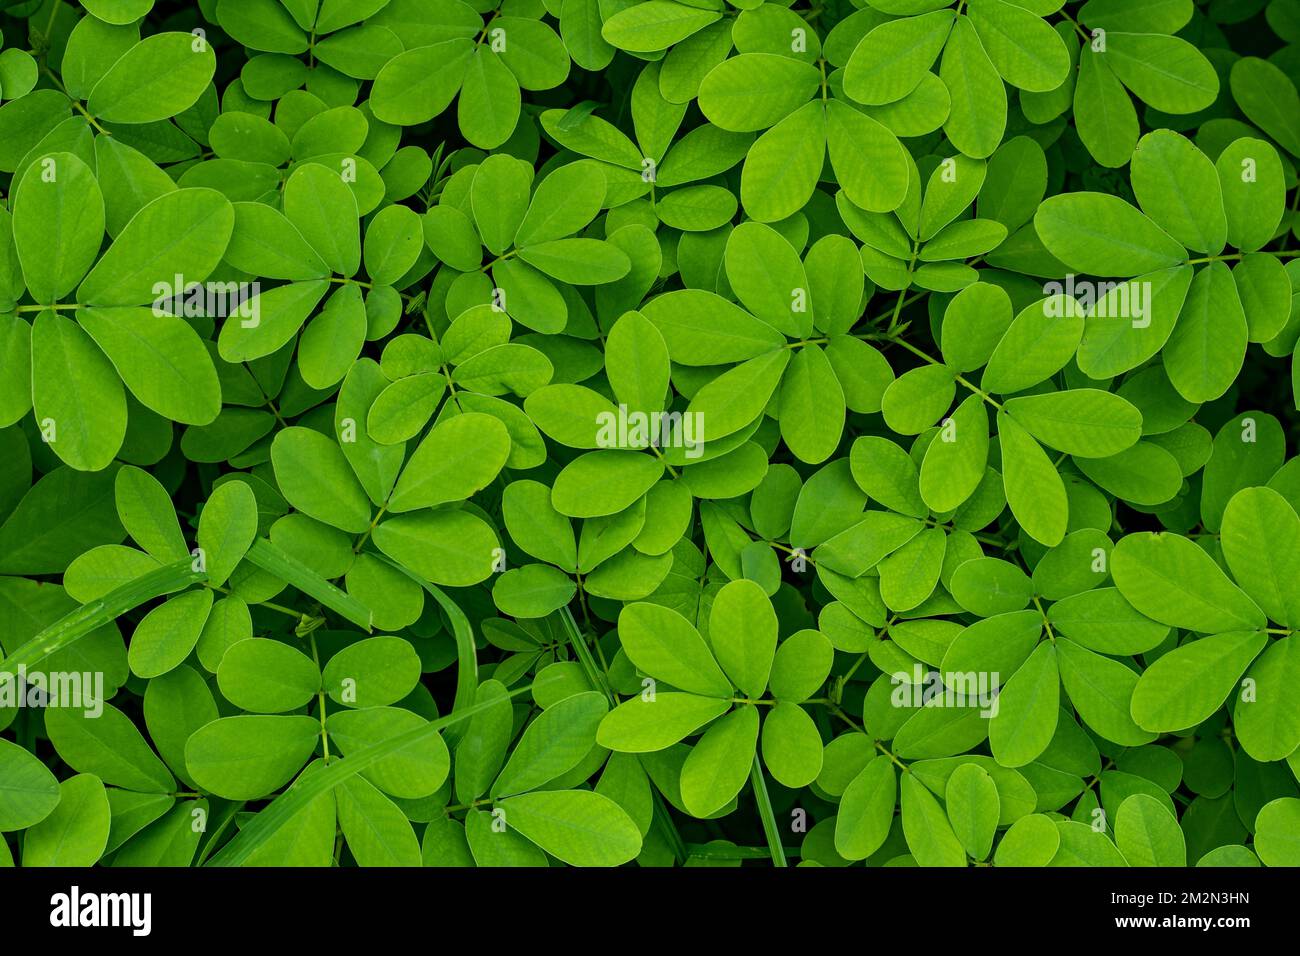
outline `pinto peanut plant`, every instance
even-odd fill
[[[1300,866],[1300,486],[1297,341],[1300,337],[1300,1],[1262,0],[0,0],[0,866]]]

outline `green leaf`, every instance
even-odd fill
[[[467,37],[454,37],[442,41],[409,49],[388,61],[376,76],[372,90],[371,103],[377,119],[401,126],[412,126],[426,122],[444,111],[459,91],[475,47]]]
[[[1068,295],[1055,294],[1020,311],[998,340],[987,363],[980,385],[988,391],[1006,393],[1019,392],[1044,380],[1063,368],[1075,354],[1085,327],[1082,313],[1075,300]]]
[[[189,592],[169,599],[146,614],[135,629],[128,652],[128,659],[132,672],[140,677],[151,678],[164,674],[181,664],[195,647],[213,602],[212,590],[201,589]]]
[[[91,170],[82,160],[72,153],[54,152],[42,156],[25,169],[12,194],[13,242],[27,288],[39,304],[53,304],[63,299],[76,287],[99,253],[105,225],[103,196]]]
[[[1000,805],[996,785],[985,770],[973,763],[962,763],[949,777],[944,796],[949,821],[955,834],[968,855],[975,860],[985,860],[991,851],[1000,813]]]
[[[619,705],[602,720],[597,736],[598,743],[612,750],[628,753],[645,753],[663,750],[680,741],[731,708],[730,701],[686,693],[656,692],[653,699],[637,696]]]
[[[588,756],[595,744],[597,729],[609,706],[602,695],[595,692],[584,692],[567,697],[550,706],[528,725],[491,790],[498,799],[538,788],[569,772]]]
[[[1208,555],[1190,540],[1175,534],[1139,533],[1125,536],[1116,546],[1111,556],[1112,572],[1119,591],[1134,608],[1151,619],[1176,627],[1207,633],[1248,630],[1265,627],[1265,616],[1250,598],[1233,584]]]
[[[698,93],[700,110],[709,121],[726,131],[745,132],[767,129],[791,114],[814,94],[820,83],[818,71],[810,65],[790,57],[767,53],[746,53],[723,60],[704,77]]]
[[[489,525],[476,515],[466,511],[418,511],[389,519],[375,527],[372,538],[379,550],[426,581],[445,586],[464,587],[486,580],[492,573],[499,544],[497,535]]]
[[[128,124],[145,124],[173,117],[192,106],[211,82],[216,69],[216,58],[211,46],[203,37],[182,32],[167,32],[149,36],[133,46],[114,63],[90,91],[86,104],[87,112],[105,122]]]
[[[1300,519],[1287,500],[1271,488],[1244,488],[1231,498],[1223,515],[1221,538],[1224,558],[1238,584],[1270,619],[1288,627],[1300,625],[1300,572],[1294,566],[1300,541]]]
[[[1252,682],[1252,693],[1246,695],[1244,685],[1233,710],[1234,731],[1244,751],[1256,760],[1263,762],[1287,758],[1300,744],[1300,710],[1295,705],[1294,698],[1286,692],[1300,669],[1300,645],[1289,635],[1272,643],[1252,664],[1246,673],[1246,680]]]
[[[278,641],[252,637],[231,645],[223,657],[217,672],[218,685],[227,700],[244,710],[267,714],[281,713],[299,708],[312,699],[320,687],[320,671],[310,658],[297,649]]]
[[[703,639],[687,619],[672,609],[648,603],[633,603],[625,606],[619,617],[619,637],[625,652],[639,670],[688,692],[719,698],[730,698],[732,687]],[[747,582],[734,592],[737,604],[733,610],[725,604],[718,622],[734,630],[755,614],[760,624],[766,625],[761,607],[755,608],[752,602],[757,599],[748,588],[756,587]],[[741,646],[725,654],[738,663],[743,659]],[[749,672],[759,668],[765,685],[767,668],[757,660]],[[737,633],[732,640],[738,641],[745,636]],[[759,635],[760,647],[768,638]],[[767,601],[760,591],[757,596]],[[774,645],[775,633],[770,636]]]
[[[934,424],[951,405],[956,389],[954,373],[942,365],[923,365],[906,372],[889,384],[881,398],[881,410],[887,426],[901,434],[918,435]]]
[[[316,746],[320,732],[319,721],[303,716],[258,716],[247,715],[220,718],[202,727],[191,736],[184,749],[187,768],[200,786],[213,794],[235,800],[250,800],[264,798],[286,784],[308,759]]]
[[[1010,399],[1004,406],[1005,412],[1037,439],[1050,447],[1074,456],[1088,458],[1106,458],[1117,454],[1135,444],[1140,439],[1143,421],[1141,412],[1124,398],[1099,389],[1085,388]]]
[[[1079,135],[1091,155],[1104,167],[1120,168],[1130,161],[1139,139],[1140,129],[1137,112],[1127,91],[1116,75],[1107,56],[1084,43],[1080,53],[1078,75],[1073,97],[1075,121]]]
[[[576,584],[565,574],[552,566],[540,564],[531,564],[518,568],[509,569],[502,574],[493,585],[493,601],[500,610],[517,618],[541,618],[568,604],[576,592]]]
[[[504,465],[511,447],[509,434],[500,420],[488,414],[469,412],[444,419],[434,427],[413,453],[389,498],[388,507],[394,513],[407,512],[440,504],[464,500],[491,483]]]
[[[853,477],[858,486],[872,498],[879,501],[892,511],[915,517],[925,517],[929,510],[919,494],[919,471],[914,461],[897,445],[887,439],[874,436],[862,436],[855,441],[850,454],[850,465]]]
[[[144,308],[92,308],[77,310],[77,322],[109,359],[129,390],[143,405],[166,418],[186,424],[205,425],[215,420],[221,410],[221,391],[218,377],[211,358],[201,339],[187,323],[180,319]]]
[[[1002,766],[1021,767],[1038,759],[1049,746],[1056,730],[1059,708],[1059,681],[1056,652],[1052,644],[1044,643],[1038,646],[1021,667],[1008,681],[997,698],[997,712],[990,721],[989,735],[991,751]]]
[[[1080,369],[1091,378],[1103,379],[1137,367],[1156,354],[1165,345],[1177,322],[1194,274],[1193,266],[1184,265],[1147,274],[1127,283],[1120,283],[1094,304],[1087,314],[1082,340],[1079,344],[1077,359]]]
[[[558,790],[519,795],[500,802],[497,807],[505,813],[507,825],[558,859],[575,866],[618,866],[635,858],[641,849],[641,837],[635,823],[617,803],[598,793],[580,790]]]
[[[806,787],[818,778],[823,766],[822,736],[812,718],[804,708],[788,701],[779,701],[767,715],[763,723],[762,740],[763,762],[775,780],[783,786],[794,788]]]
[[[770,602],[759,586],[751,581],[742,580],[728,583],[715,595],[709,621],[709,636],[713,651],[722,667],[740,689],[751,698],[760,698],[766,689],[776,648],[777,620]]]
[[[33,755],[21,747],[6,740],[0,740],[0,766],[3,770],[3,784],[0,788],[0,832],[25,829],[49,817],[61,801],[62,793],[60,784],[51,772]]]
[[[1075,464],[1086,477],[1099,487],[1121,499],[1136,504],[1149,506],[1162,504],[1174,498],[1182,487],[1182,472],[1178,461],[1173,454],[1154,442],[1141,441],[1124,451],[1105,459],[1075,459]]]
[[[1176,819],[1162,803],[1149,795],[1139,793],[1126,798],[1120,806],[1115,819],[1115,841],[1130,866],[1150,866],[1181,867],[1186,865],[1185,839]]]
[[[114,489],[117,512],[123,526],[139,546],[160,561],[172,562],[188,558],[189,552],[168,493],[159,481],[143,469],[127,465],[118,471],[114,481]]]
[[[461,131],[468,141],[485,149],[497,148],[507,141],[519,121],[521,105],[520,84],[512,72],[492,50],[479,47],[471,57],[465,73],[458,103],[458,118]]]
[[[770,223],[785,219],[799,210],[812,196],[825,161],[827,140],[827,116],[825,108],[816,101],[805,104],[783,118],[760,136],[746,156],[741,179],[740,200],[747,214],[756,221]],[[774,57],[789,63],[797,62],[785,57]],[[745,124],[733,118],[731,122]],[[724,63],[736,62],[734,58]]]
[[[350,644],[330,658],[321,675],[321,686],[336,703],[359,707],[387,706],[401,700],[414,688],[419,679],[420,667],[418,656],[407,641],[394,637],[372,637]]]
[[[513,720],[509,703],[509,695],[504,685],[495,680],[487,680],[477,687],[472,708],[476,710],[457,744],[455,752],[455,790],[458,798],[466,803],[487,792],[503,764],[513,733]]]
[[[812,326],[812,306],[808,299],[808,282],[803,265],[793,247],[774,229],[761,223],[749,222],[736,227],[728,238],[724,259],[728,279],[734,292],[746,309],[762,321],[792,336],[811,334]]]
[[[577,569],[577,546],[571,522],[552,506],[550,489],[539,482],[526,479],[508,484],[502,496],[502,506],[505,525],[515,543],[533,557],[549,562],[571,572]]]
[[[947,418],[940,423],[939,435],[928,445],[919,474],[919,489],[922,498],[933,512],[944,512],[955,510],[973,494],[984,477],[989,449],[988,418],[983,399],[977,395],[971,395]]]
[[[410,823],[396,805],[363,779],[352,778],[335,789],[339,829],[360,866],[421,866],[420,847]]]
[[[1007,867],[1028,866],[1042,867],[1049,864],[1056,854],[1061,842],[1060,833],[1052,819],[1043,814],[1034,813],[1019,819],[1008,829],[999,843],[994,856],[994,865]]]
[[[682,804],[695,817],[713,816],[735,798],[749,777],[759,733],[759,717],[755,706],[743,706],[711,724],[682,763],[680,782]]]
[[[1125,746],[1139,746],[1155,739],[1156,734],[1148,732],[1138,725],[1129,714],[1139,676],[1124,664],[1096,654],[1069,640],[1057,639],[1056,644],[1061,680],[1069,699],[1085,723],[1104,738]]]
[[[527,164],[502,154],[497,154],[484,161],[475,172],[471,188],[471,205],[475,222],[484,244],[490,251],[499,256],[510,246],[526,214],[532,173]]]
[[[1186,138],[1169,130],[1156,130],[1141,138],[1134,154],[1131,174],[1134,192],[1143,211],[1185,247],[1212,255],[1221,253],[1227,240],[1227,223],[1217,172],[1209,159]]]
[[[952,143],[966,156],[981,159],[992,155],[1003,138],[1007,121],[1007,96],[1000,77],[969,18],[958,17],[942,56],[939,73],[952,98],[950,114],[943,128]]]
[[[770,682],[772,693],[778,700],[797,702],[810,698],[829,676],[834,649],[824,635],[815,630],[805,629],[792,634],[778,645],[773,661]]]
[[[1250,137],[1242,137],[1231,144],[1220,154],[1215,164],[1221,188],[1227,223],[1227,241],[1242,251],[1252,251],[1261,247],[1273,237],[1285,207],[1285,191],[1281,161],[1276,149],[1262,140]]]
[[[1255,822],[1255,849],[1264,864],[1270,866],[1295,866],[1300,859],[1300,842],[1297,838],[1296,824],[1300,821],[1300,800],[1289,797],[1282,797],[1270,801],[1259,810]]]
[[[270,278],[296,280],[318,279],[327,277],[330,271],[321,258],[284,214],[269,206],[255,202],[235,202],[233,206],[235,217],[235,225],[225,252],[226,261],[239,269]]]
[[[1194,727],[1211,716],[1224,702],[1243,674],[1267,643],[1266,635],[1257,631],[1235,631],[1195,639],[1164,654],[1143,673],[1134,690],[1131,707],[1134,721],[1145,730],[1166,732]]]
[[[901,801],[902,825],[907,844],[918,864],[922,866],[961,867],[966,866],[966,855],[951,826],[944,811],[929,791],[910,774],[904,774],[901,784]]]
[[[258,524],[257,503],[255,496],[248,484],[238,480],[232,480],[215,489],[200,514],[197,538],[198,544],[203,551],[209,584],[215,588],[224,584],[251,547],[256,536]]]
[[[295,23],[295,18],[290,11],[297,8],[298,4],[282,4],[266,0],[252,0],[246,3],[219,0],[216,10],[217,19],[232,36],[256,49],[287,53],[300,53],[306,50],[307,42],[303,25]],[[316,8],[314,4],[310,16],[315,16]]]
[[[271,455],[277,481],[286,499],[304,514],[350,533],[362,533],[370,526],[371,508],[366,494],[354,476],[343,453],[334,441],[314,430],[295,426],[278,432],[271,446]]]
[[[723,373],[703,387],[693,398],[685,414],[698,417],[705,440],[718,440],[745,428],[758,418],[775,392],[790,361],[790,351],[782,349],[753,358]]]
[[[1112,32],[1107,34],[1107,61],[1121,81],[1136,95],[1150,106],[1167,113],[1184,114],[1198,112],[1213,103],[1219,92],[1219,80],[1212,64],[1195,46],[1177,37],[1154,34]]]
[[[169,793],[175,790],[176,781],[126,714],[111,704],[104,702],[102,713],[94,714],[75,708],[52,708],[46,711],[46,729],[51,742],[64,761],[77,772],[95,775],[107,785],[151,793]]]
[[[555,480],[552,491],[552,504],[559,513],[571,517],[587,518],[604,516],[622,511],[646,493],[662,477],[663,465],[653,457],[632,451],[598,450],[579,456],[563,468]]]
[[[891,212],[903,203],[908,187],[908,157],[897,137],[887,126],[836,100],[825,103],[826,143],[831,165],[843,188],[844,195],[857,206],[873,212]],[[817,143],[813,140],[807,146],[810,157]]]
[[[55,810],[31,828],[24,838],[22,862],[24,866],[92,866],[103,854],[109,837],[110,825],[110,809],[108,797],[103,784],[97,777],[89,774],[79,774],[59,783],[59,802]]]
[[[1006,82],[1023,90],[1034,92],[1051,92],[1066,81],[1071,66],[1069,54],[1059,35],[1042,19],[1020,5],[998,0],[979,0],[971,5],[970,20],[989,56]]]
[[[1142,213],[1119,197],[1093,192],[1080,192],[1049,197],[1039,208],[1034,220],[1037,231],[1048,251],[1073,269],[1094,275],[1128,277],[1171,267],[1186,261],[1187,255],[1181,244]]]
[[[1230,74],[1230,85],[1233,98],[1246,116],[1292,155],[1300,155],[1300,124],[1297,120],[1295,106],[1300,104],[1300,96],[1292,79],[1271,62],[1252,56],[1245,56],[1234,62]]]
[[[786,344],[782,334],[716,294],[709,291],[686,289],[660,295],[646,303],[640,311],[662,334],[673,361],[683,364],[704,366],[739,362],[762,355]]]
[[[295,282],[259,293],[246,302],[251,316],[246,319],[226,320],[218,337],[218,351],[225,362],[236,363],[258,359],[272,354],[291,341],[328,290],[329,284],[324,281]]]
[[[1056,867],[1113,867],[1124,866],[1127,862],[1105,833],[1095,830],[1090,826],[1075,821],[1056,820],[1060,841],[1059,850],[1048,865]]]
[[[573,238],[552,240],[519,248],[519,257],[546,275],[573,285],[594,285],[612,282],[624,277],[631,269],[631,261],[623,251],[611,243],[592,239]]]
[[[235,228],[235,211],[223,194],[207,188],[187,188],[164,193],[142,207],[130,220],[76,291],[79,302],[92,306],[120,306],[156,303],[168,296],[188,294],[187,288],[175,288],[172,280],[164,277],[182,276],[185,284],[204,282],[219,265]]]
[[[952,32],[955,19],[951,11],[937,10],[918,16],[886,21],[867,33],[857,45],[845,66],[844,83],[846,93],[859,102],[871,105],[892,103],[910,94],[928,73]]]
[[[360,268],[362,256],[361,240],[356,223],[358,212],[356,199],[342,176],[319,164],[305,163],[296,167],[285,182],[283,204],[286,217],[332,271],[346,277],[352,277]]]
[[[862,769],[850,782],[842,795],[835,825],[835,849],[843,858],[850,860],[866,859],[884,844],[893,823],[897,789],[896,775],[888,757],[881,753],[866,762]]]
[[[988,363],[998,343],[1007,331],[1014,319],[1010,297],[1001,287],[980,282],[963,289],[949,302],[944,314],[942,327],[941,346],[946,365],[963,373],[975,370]]]
[[[1249,331],[1239,295],[1230,271],[1222,262],[1215,262],[1198,272],[1193,279],[1179,319],[1162,354],[1165,370],[1178,392],[1190,402],[1203,403],[1219,397],[1231,386],[1243,364]]]
[[[418,215],[405,206],[388,206],[378,212],[371,221],[366,231],[363,247],[363,256],[366,272],[374,283],[387,285],[395,283],[415,264],[424,243],[423,224]]]
[[[651,53],[665,49],[683,40],[717,20],[720,14],[715,11],[665,0],[649,0],[623,9],[604,21],[600,35],[610,44],[620,49],[635,53]]]
[[[1026,532],[1038,542],[1048,547],[1054,547],[1063,539],[1067,526],[1069,507],[1065,487],[1057,470],[1039,444],[1007,411],[999,411],[997,418],[1003,458],[1003,481],[1008,505]]]
[[[523,246],[560,239],[578,233],[598,214],[604,200],[605,180],[599,164],[590,160],[582,160],[558,167],[539,182],[514,237],[516,244]]]

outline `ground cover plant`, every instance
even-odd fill
[[[1300,1],[1234,0],[2,0],[0,31],[0,866],[584,866],[1247,866],[1300,864],[1300,463],[1296,462]]]

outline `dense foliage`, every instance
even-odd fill
[[[1300,463],[1295,460],[1300,218],[1300,0],[59,0],[0,0],[0,865],[785,865],[1297,865],[1300,852]]]

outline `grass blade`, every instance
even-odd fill
[[[253,564],[290,584],[369,633],[373,625],[372,612],[363,604],[324,579],[315,571],[297,559],[283,551],[264,538],[257,538],[245,556]]]
[[[155,598],[182,590],[192,584],[206,580],[207,573],[193,570],[189,559],[184,559],[151,571],[78,608],[42,630],[3,661],[4,673],[16,673],[19,669],[32,670],[52,654],[69,646],[130,610]]]
[[[457,649],[458,661],[457,684],[452,713],[458,713],[473,704],[477,694],[478,685],[477,652],[472,626],[463,611],[441,588],[424,580],[397,562],[383,555],[375,555],[417,583],[434,598],[446,614],[451,624]],[[450,743],[455,743],[463,733],[463,728],[457,725],[444,735]]]
[[[618,703],[604,673],[595,660],[569,608],[565,607],[559,610],[560,619],[569,639],[571,645],[593,687],[603,692],[612,707]]]
[[[751,781],[774,866],[784,867],[788,865],[766,784],[759,756],[756,752],[751,773]]]

